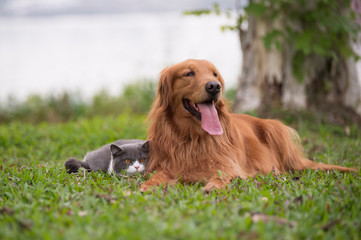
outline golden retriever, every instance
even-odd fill
[[[187,60],[163,70],[160,75],[157,94],[148,118],[150,125],[148,131],[150,142],[149,161],[147,167],[147,172],[156,172],[149,180],[142,184],[141,191],[147,191],[153,186],[170,183],[180,179],[183,183],[206,182],[206,186],[202,189],[207,192],[214,189],[225,188],[235,176],[244,179],[259,173],[267,174],[271,172],[280,173],[308,168],[326,170],[333,169],[341,171],[357,171],[350,168],[314,162],[304,157],[296,131],[276,120],[266,120],[243,114],[234,114],[229,112],[222,96],[224,88],[224,80],[213,64],[205,60]]]

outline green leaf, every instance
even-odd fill
[[[252,15],[259,17],[263,16],[265,13],[267,9],[267,8],[264,4],[260,3],[251,2],[245,9],[245,12],[246,10],[247,14]]]
[[[280,38],[283,34],[281,30],[275,29],[273,30],[262,37],[262,39],[266,48],[269,49],[271,49],[272,45],[274,44],[277,49],[280,50],[281,50]]]
[[[227,30],[229,30],[233,31],[237,29],[237,26],[228,25],[224,25],[222,26],[221,27],[221,31],[223,31],[223,32]]]
[[[221,11],[220,12],[219,4],[217,3],[215,3],[213,7],[214,9],[214,11],[216,15],[220,15]]]
[[[218,170],[219,179],[223,180],[222,179],[222,171]]]
[[[354,61],[356,62],[360,60],[361,59],[359,55],[357,54],[355,54],[354,57]]]
[[[321,45],[316,44],[312,46],[312,51],[314,51],[317,55],[326,56],[327,54],[327,49],[325,48]]]
[[[294,40],[294,46],[295,50],[297,50],[301,51],[306,55],[310,54],[311,50],[311,47],[314,33],[310,30],[300,33]]]
[[[293,74],[296,78],[299,83],[303,83],[302,82],[304,78],[304,69],[303,64],[304,66],[305,57],[304,53],[301,51],[297,51],[292,60],[292,66]]]
[[[185,15],[194,15],[196,16],[207,15],[211,14],[211,10],[207,9],[203,10],[199,10],[185,11],[182,13]]]
[[[354,53],[350,46],[346,45],[344,45],[340,47],[340,50],[341,54],[347,58],[351,57],[353,54]]]

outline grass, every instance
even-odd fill
[[[101,90],[94,95],[90,101],[85,101],[79,92],[65,92],[55,95],[47,95],[43,96],[37,95],[29,95],[25,101],[18,101],[15,97],[9,96],[7,101],[0,103],[0,123],[9,123],[13,121],[19,121],[31,123],[49,122],[56,123],[60,123],[87,117],[87,118],[101,115],[116,116],[125,112],[137,114],[146,114],[150,108],[156,93],[157,82],[145,79],[131,84],[126,85],[120,94],[116,95],[112,95],[106,90]]]
[[[155,97],[157,89],[157,85],[155,80],[147,79],[143,79],[127,85],[124,88],[118,95],[113,95],[104,89],[99,91],[90,99],[86,101],[79,92],[64,92],[59,94],[45,95],[29,95],[25,101],[20,101],[9,95],[7,101],[0,102],[0,122],[5,124],[14,121],[19,121],[29,123],[39,123],[43,122],[60,123],[77,120],[83,118],[92,118],[98,116],[117,116],[124,113],[139,114],[147,114]],[[225,95],[228,99],[232,100],[235,98],[236,88],[231,88],[226,90]]]
[[[96,117],[89,119],[79,118],[75,121],[57,124],[12,122],[0,125],[0,239],[361,239],[361,174],[343,174],[336,172],[304,171],[275,176],[271,175],[263,175],[245,180],[235,179],[227,189],[207,194],[202,193],[202,184],[167,186],[163,186],[150,193],[143,194],[139,192],[139,185],[145,181],[144,177],[118,178],[102,173],[89,172],[70,175],[64,172],[63,164],[70,155],[81,159],[84,153],[119,138],[146,138],[145,116],[124,114],[118,116]],[[361,130],[356,126],[336,126],[321,122],[302,114],[295,116],[291,114],[283,118],[299,131],[307,153],[313,160],[361,168]]]

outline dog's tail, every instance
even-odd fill
[[[358,170],[351,168],[344,167],[340,166],[314,162],[306,158],[304,154],[300,139],[296,131],[280,122],[275,120],[267,120],[266,124],[264,124],[264,137],[268,145],[275,149],[275,154],[278,155],[278,159],[280,162],[280,166],[284,166],[286,171],[290,170],[317,169],[325,171],[328,170],[337,170],[343,172],[358,172]]]
[[[88,163],[83,161],[80,161],[74,158],[69,158],[65,163],[65,168],[68,173],[74,173],[78,172],[79,168],[83,167],[84,168],[88,170],[92,169],[90,168]]]
[[[358,172],[358,170],[354,168],[350,168],[336,165],[332,165],[323,163],[318,163],[308,159],[303,159],[304,167],[304,169],[308,169],[306,168],[320,170],[324,171],[331,170],[336,170],[342,172]]]

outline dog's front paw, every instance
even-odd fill
[[[225,188],[226,185],[225,184],[221,184],[216,182],[211,181],[213,182],[208,182],[205,187],[203,187],[202,191],[205,193],[210,193],[211,191],[220,189]]]
[[[162,171],[158,171],[160,172],[157,172],[147,181],[141,185],[140,190],[142,192],[147,192],[151,190],[151,189],[160,185],[161,184],[167,185],[168,183],[174,181],[174,184],[176,181],[170,178],[168,174]]]
[[[140,188],[140,191],[143,192],[149,192],[151,189],[152,185],[145,183],[143,183]]]

